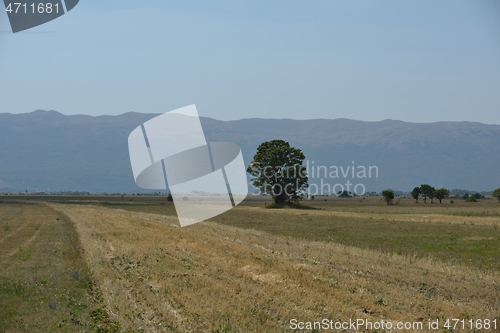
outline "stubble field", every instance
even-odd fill
[[[74,282],[70,274],[76,261],[89,268],[89,286],[94,281],[101,296],[96,301],[87,290],[78,297],[88,305],[80,316],[88,325],[65,324],[55,329],[93,330],[100,325],[104,331],[187,332],[291,332],[290,320],[319,321],[325,318],[335,321],[363,319],[396,323],[402,321],[422,323],[424,330],[405,330],[425,333],[428,320],[452,318],[500,320],[500,233],[498,229],[500,205],[491,200],[478,203],[415,204],[410,200],[402,200],[399,205],[386,207],[379,198],[319,200],[305,203],[315,209],[265,209],[265,200],[257,198],[209,221],[179,229],[172,203],[127,203],[127,197],[114,202],[74,201],[70,204],[52,202],[29,206],[33,211],[16,223],[30,219],[45,227],[54,221],[70,224],[78,237],[78,242],[66,240],[66,244],[75,244],[81,249],[64,266],[51,268],[53,272],[67,272],[69,284]],[[7,332],[15,331],[16,320],[27,322],[37,319],[28,312],[13,310],[9,316],[0,317],[0,328]],[[44,303],[47,299],[25,305],[64,318],[72,318],[60,307],[51,310]],[[2,211],[0,226],[7,224],[5,217],[20,214],[18,206],[4,203],[0,207]],[[36,265],[51,258],[46,256],[19,260],[24,265]],[[105,309],[103,323],[93,322],[94,309]],[[2,270],[0,277],[5,286],[12,285],[11,274]],[[1,251],[0,260],[15,261],[11,251]],[[35,291],[25,289],[22,297],[27,300],[36,298]],[[0,230],[0,240],[11,232],[14,223],[10,221],[11,230]],[[10,304],[14,309],[19,304],[14,292]],[[16,272],[21,267],[11,266],[10,272]],[[48,331],[31,326],[31,331]],[[54,262],[62,262],[63,258],[53,257]],[[25,242],[34,236],[27,232]],[[28,250],[34,242],[23,245]],[[2,298],[0,306],[7,306]]]

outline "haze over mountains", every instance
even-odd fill
[[[311,167],[325,166],[330,177],[331,171],[337,168],[339,178],[323,178],[323,184],[345,184],[348,179],[351,184],[363,184],[367,191],[378,191],[388,188],[396,190],[408,191],[423,183],[428,183],[436,187],[458,188],[485,191],[500,187],[500,144],[500,125],[465,122],[412,123],[390,120],[367,122],[344,119],[327,120],[247,119],[232,121],[221,121],[202,117],[202,124],[208,141],[223,141],[234,142],[241,147],[246,165],[250,162],[259,144],[265,141],[279,139],[289,141],[292,146],[302,149]],[[0,192],[11,191],[77,191],[100,192],[144,192],[134,182],[128,154],[127,137],[134,128],[157,115],[130,112],[117,116],[67,116],[54,111],[39,110],[26,114],[0,114]],[[357,174],[361,167],[377,166],[378,178],[373,171],[371,178],[352,177],[352,173],[343,175],[347,169],[354,165]],[[320,183],[320,178],[310,177],[311,183]]]

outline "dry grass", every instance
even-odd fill
[[[426,257],[430,256],[447,262],[473,266],[477,268],[496,271],[500,270],[500,238],[499,219],[491,216],[481,217],[452,216],[441,213],[443,207],[434,205],[434,213],[417,214],[411,213],[413,206],[403,207],[389,207],[380,204],[371,197],[372,201],[360,203],[348,201],[352,206],[345,206],[345,201],[351,199],[340,199],[336,201],[315,203],[317,210],[307,209],[265,209],[263,203],[259,206],[255,205],[258,200],[248,201],[232,210],[211,219],[215,222],[236,227],[265,231],[273,234],[313,241],[331,242],[368,249],[411,256]],[[147,212],[170,216],[176,216],[172,202],[162,205],[111,205],[128,211]],[[368,210],[385,209],[378,213],[363,212],[363,209]],[[500,205],[494,204],[492,208],[499,209]],[[360,211],[352,211],[356,206]]]
[[[392,320],[426,321],[435,318],[500,318],[500,277],[498,272],[485,272],[477,268],[450,264],[427,258],[418,258],[329,243],[305,240],[208,222],[180,229],[174,216],[165,216],[93,206],[51,204],[52,207],[73,221],[82,243],[85,257],[102,291],[104,302],[112,319],[119,321],[124,329],[149,332],[287,332],[292,317],[302,321],[315,321],[323,319],[342,320],[362,318]],[[271,220],[274,213],[266,214]]]
[[[439,213],[440,212],[422,213],[415,213],[411,211],[401,212],[387,210],[379,212],[339,211],[330,210],[309,210],[305,211],[290,209],[285,209],[279,210],[269,209],[269,214],[290,215],[295,215],[324,216],[356,218],[364,218],[387,219],[395,221],[410,222],[442,223],[461,224],[470,224],[470,223],[478,225],[489,226],[500,223],[500,216],[464,216],[457,213],[455,215]],[[238,207],[238,209],[256,212],[262,211],[261,207],[243,207]]]

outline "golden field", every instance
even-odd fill
[[[499,250],[498,205],[493,202],[472,208],[456,205],[447,210],[446,206],[403,205],[387,207],[374,200],[369,204],[348,202],[339,200],[336,204],[307,203],[319,209],[265,209],[260,201],[251,202],[206,222],[183,228],[179,228],[173,205],[121,205],[42,203],[28,207],[51,220],[69,222],[77,233],[81,256],[100,295],[99,300],[89,301],[88,311],[100,307],[107,312],[103,325],[74,326],[75,331],[91,331],[103,326],[103,331],[145,332],[291,332],[290,320],[307,321],[320,321],[325,318],[335,321],[363,319],[395,323],[399,321],[422,322],[424,330],[381,330],[385,332],[425,332],[428,320],[454,318],[500,320],[500,275],[496,265]],[[405,242],[403,237],[408,231],[413,229],[416,237],[428,237],[435,232],[455,231],[453,242],[466,244],[465,250],[444,245],[433,254],[425,246],[425,241]],[[364,237],[362,226],[369,230],[384,230],[385,239]],[[3,203],[0,207],[4,213],[18,207]],[[12,260],[12,254],[2,251],[0,260]],[[459,260],[454,254],[463,251]],[[40,225],[49,224],[44,220],[40,220]],[[442,236],[441,243],[450,240]],[[31,320],[27,314],[23,320]]]

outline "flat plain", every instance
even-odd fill
[[[0,204],[1,215],[0,228],[9,224],[9,230],[0,229],[0,242],[26,221],[38,221],[41,232],[35,237],[43,248],[54,248],[54,242],[65,238],[53,231],[47,233],[51,241],[40,238],[42,231],[53,223],[64,223],[77,237],[68,243],[79,250],[66,260],[60,256],[31,257],[23,262],[17,245],[1,246],[0,261],[19,263],[0,273],[2,286],[13,286],[12,274],[23,271],[20,265],[37,265],[50,259],[57,263],[51,268],[52,274],[61,273],[69,284],[78,282],[70,276],[79,262],[79,271],[88,270],[88,283],[77,298],[88,305],[77,320],[88,325],[72,324],[70,313],[65,314],[62,308],[51,309],[44,303],[51,298],[31,302],[37,294],[27,288],[23,293],[26,305],[12,295],[8,305],[2,296],[0,306],[10,308],[10,314],[0,317],[0,330],[16,333],[16,321],[37,322],[37,316],[19,309],[40,309],[61,319],[50,326],[57,330],[94,330],[99,326],[103,331],[146,332],[290,332],[290,320],[317,321],[327,318],[336,321],[357,320],[422,322],[426,328],[428,320],[452,318],[500,320],[500,204],[493,200],[481,200],[477,203],[455,202],[417,204],[411,199],[401,199],[397,205],[387,206],[378,197],[345,199],[321,197],[304,203],[303,209],[270,209],[267,198],[250,198],[240,206],[208,221],[183,228],[179,228],[173,204],[161,197],[121,198],[58,198],[45,202],[33,197],[26,201],[39,201],[34,205]],[[104,311],[102,324],[94,322],[96,308]],[[88,286],[94,285],[100,296],[93,300]],[[25,232],[24,243],[37,232],[34,223],[32,232]],[[38,329],[32,325],[29,330],[44,332],[42,320]],[[53,284],[64,288],[64,282],[54,280]],[[407,329],[396,332],[418,332],[427,331]],[[29,250],[33,241],[20,246]],[[16,216],[16,227],[8,217]],[[56,327],[65,318],[70,319]]]

